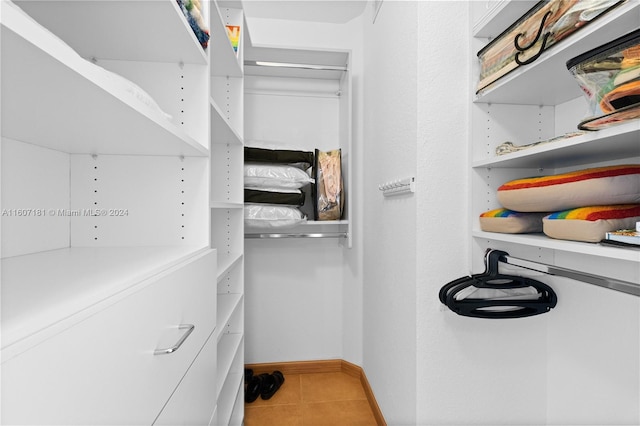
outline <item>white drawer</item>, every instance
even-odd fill
[[[165,404],[215,327],[216,315],[216,252],[210,251],[154,277],[149,285],[140,284],[141,290],[118,302],[20,355],[2,364],[2,424],[81,424],[138,425],[151,424]],[[180,324],[194,324],[193,331],[175,352],[154,356],[154,350],[172,347],[186,331],[177,329]]]
[[[156,426],[167,426],[208,425],[216,406],[217,389],[216,385],[217,357],[217,346],[216,333],[212,333],[207,342],[193,363],[157,419],[152,423]]]

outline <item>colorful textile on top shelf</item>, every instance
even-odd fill
[[[205,23],[201,13],[201,9],[200,0],[175,0],[183,13],[194,33],[198,41],[201,45],[204,48],[208,47],[208,43],[210,36],[209,30]]]
[[[557,211],[587,206],[636,203],[640,202],[640,165],[619,165],[584,169],[556,175],[518,179],[506,183],[499,187],[497,193],[497,199],[501,206],[515,211],[532,212]]]
[[[541,187],[581,181],[591,179],[640,173],[640,165],[621,165],[580,170],[563,174],[519,179],[506,183],[499,188],[499,190],[510,190],[526,188]]]
[[[539,2],[501,34],[490,42],[478,52],[478,58],[480,62],[480,74],[477,89],[478,93],[485,89],[504,76],[521,66],[525,66],[535,61],[545,52],[561,41],[569,37],[612,9],[623,2],[623,0],[551,0]]]

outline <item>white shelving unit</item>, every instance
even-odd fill
[[[496,199],[497,188],[508,180],[537,175],[547,175],[603,165],[633,163],[640,162],[640,122],[634,121],[606,129],[536,146],[532,148],[500,156],[495,155],[495,147],[506,141],[519,145],[547,139],[577,130],[577,125],[586,114],[587,105],[576,83],[565,67],[567,60],[634,30],[640,27],[640,2],[626,2],[551,48],[532,64],[518,68],[479,93],[475,93],[479,66],[474,67],[472,79],[472,123],[470,147],[471,169],[472,252],[474,269],[481,270],[484,251],[488,247],[507,250],[515,256],[543,259],[550,264],[568,262],[569,266],[603,276],[622,270],[628,271],[617,278],[633,282],[639,281],[640,252],[602,246],[595,244],[551,239],[541,234],[514,235],[484,232],[480,230],[478,218],[482,212],[500,207]],[[492,38],[496,37],[533,5],[518,1],[487,2],[487,14],[476,20],[473,30],[473,49],[476,53]]]
[[[339,238],[345,241],[345,246],[350,248],[352,243],[351,221],[349,216],[351,201],[350,193],[351,171],[351,115],[352,111],[350,61],[350,51],[299,49],[245,44],[245,108],[247,120],[246,141],[266,142],[287,149],[308,151],[341,149],[344,190],[346,200],[342,220],[328,221],[313,221],[312,192],[306,194],[305,204],[301,209],[309,216],[306,223],[282,232],[267,233],[252,231],[246,234],[248,238]]]
[[[238,404],[242,369],[243,263],[242,195],[241,182],[227,191],[226,182],[242,181],[242,61],[231,51],[222,20],[224,13],[216,3],[202,3],[213,36],[209,49],[202,49],[175,0],[147,2],[79,1],[35,1],[1,2],[2,184],[2,423],[30,422],[43,424],[102,423],[176,424],[176,420],[225,425],[221,412],[230,420],[242,422],[242,404]],[[99,375],[117,368],[112,380],[101,376],[97,381],[116,404],[122,392],[118,375],[128,371],[129,328],[108,329],[129,319],[144,341],[132,348],[143,364],[156,361],[154,377],[131,377],[131,386],[149,389],[118,409],[100,411],[90,399],[100,400],[90,387],[77,386],[85,373]],[[175,334],[166,323],[151,324],[151,319],[189,320],[196,326],[179,352],[161,359],[153,357],[153,348],[164,346],[166,336],[154,337],[140,327],[159,327],[161,333]],[[229,74],[240,87],[233,107],[221,96]],[[49,384],[47,367],[67,376]],[[110,351],[92,353],[112,338],[116,344]],[[221,387],[234,373],[235,389]],[[89,368],[74,358],[101,364],[99,368]],[[92,330],[104,338],[92,346]],[[227,308],[225,295],[234,293],[234,302]],[[215,406],[222,400],[232,401],[232,406]],[[36,359],[38,368],[24,368]],[[24,385],[38,392],[21,392]],[[241,10],[233,18],[242,22]],[[57,394],[46,394],[58,385]],[[87,367],[90,373],[75,371]]]
[[[218,249],[217,304],[217,329],[214,336],[217,343],[217,410],[213,424],[220,425],[241,424],[244,417],[244,390],[243,386],[244,370],[244,226],[243,209],[244,103],[243,99],[244,77],[243,66],[244,40],[247,29],[242,10],[237,3],[216,1],[211,3],[210,19],[211,25],[210,68],[211,164],[210,204],[211,212],[211,244]],[[240,26],[240,40],[236,52],[227,35],[226,25]]]

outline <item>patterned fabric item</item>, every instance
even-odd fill
[[[597,130],[611,125],[638,118],[638,110],[640,110],[640,48],[640,30],[636,30],[604,45],[595,48],[572,59],[567,62],[567,67],[570,73],[576,80],[588,103],[589,109],[587,117],[577,127],[583,130]],[[601,119],[607,117],[606,121]]]
[[[628,205],[594,206],[585,207],[562,211],[553,213],[547,216],[547,219],[552,220],[581,220],[594,221],[606,219],[622,219],[630,217],[640,216],[640,205],[636,204],[628,204]]]
[[[516,211],[527,212],[533,212],[556,211],[594,205],[608,205],[632,203],[640,203],[640,165],[620,165],[585,169],[557,175],[517,179],[506,183],[499,187],[497,193],[498,200],[503,207]]]
[[[510,233],[523,233],[542,232],[543,228],[542,223],[542,219],[546,213],[527,213],[517,212],[503,208],[500,208],[485,212],[480,215],[480,226],[482,230],[487,232]]]
[[[547,236],[558,239],[591,242],[598,242],[605,238],[605,233],[620,229],[627,229],[633,227],[637,221],[640,221],[640,204],[626,204],[624,205],[594,206],[584,207],[562,211],[550,214],[543,219],[543,231]]]
[[[477,88],[478,92],[486,88],[505,75],[522,65],[526,65],[533,62],[545,51],[590,23],[622,2],[621,0],[552,0],[541,1],[506,30],[477,53],[480,64],[480,74]]]

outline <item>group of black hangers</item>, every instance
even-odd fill
[[[462,277],[448,283],[442,287],[439,293],[440,301],[457,314],[464,316],[495,319],[518,318],[532,316],[548,312],[557,305],[557,296],[551,287],[539,281],[525,277],[500,274],[498,270],[498,264],[502,256],[508,255],[505,251],[489,250],[485,255],[485,269],[483,273]],[[478,289],[490,289],[501,290],[502,295],[498,296],[487,295],[487,297],[473,297],[474,292],[479,293]],[[521,291],[515,291],[511,289],[532,289],[536,289],[528,295],[522,296]],[[513,291],[513,297],[509,297],[509,290]],[[467,297],[460,297],[462,293]]]

